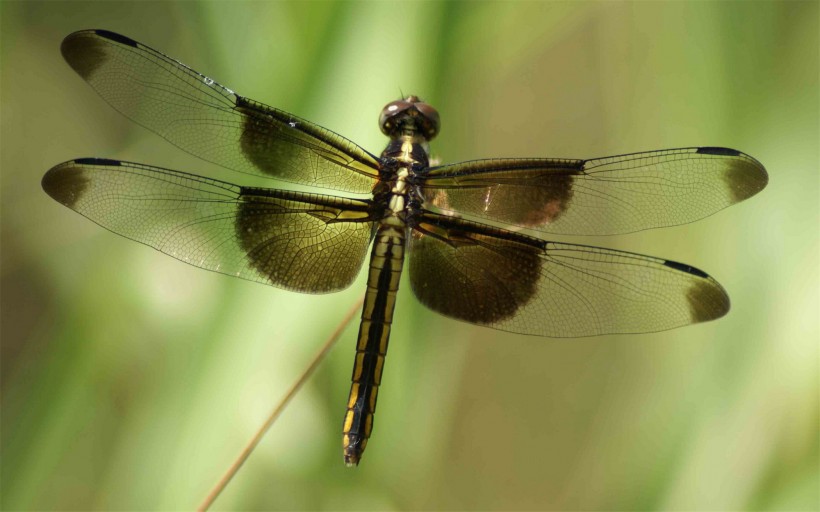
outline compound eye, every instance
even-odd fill
[[[395,117],[410,108],[413,104],[405,100],[398,100],[387,104],[382,111],[379,118],[379,125],[382,132],[389,136],[395,127],[393,120]]]
[[[440,119],[439,114],[435,108],[428,104],[423,102],[418,102],[413,105],[422,117],[422,127],[425,132],[425,136],[430,140],[438,134],[440,126]]]

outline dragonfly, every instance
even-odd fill
[[[296,292],[319,294],[344,290],[357,278],[368,254],[367,278],[351,386],[342,428],[344,462],[357,466],[370,438],[402,271],[407,259],[410,289],[422,304],[446,317],[503,331],[546,337],[569,337],[656,332],[724,317],[730,307],[729,295],[717,281],[697,267],[671,260],[599,247],[561,242],[543,235],[613,235],[694,222],[759,193],[768,183],[768,172],[756,159],[739,151],[721,147],[686,147],[587,159],[557,158],[495,158],[432,166],[429,145],[442,126],[436,109],[413,94],[388,103],[379,114],[379,127],[390,140],[379,156],[323,127],[241,95],[180,62],[126,36],[100,29],[71,33],[60,45],[64,60],[113,108],[186,152],[233,171],[363,198],[272,188],[249,187],[169,169],[106,158],[79,158],[56,165],[43,176],[42,187],[53,199],[115,233],[147,245],[191,265]]]

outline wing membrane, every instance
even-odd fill
[[[378,177],[378,165],[375,157],[352,142],[328,130],[290,114],[243,97],[157,51],[121,35],[100,29],[72,33],[62,43],[62,54],[69,65],[118,111],[184,150],[203,159],[237,171],[306,185],[357,193],[369,193]]]
[[[754,195],[766,186],[768,177],[764,167],[752,157],[732,149],[703,147],[664,150],[585,160],[551,159],[504,159],[472,161],[432,168],[422,183],[424,199],[437,208],[481,217],[489,220],[550,233],[581,235],[601,235],[625,233],[692,222]]]
[[[271,189],[246,188],[185,173],[133,163],[99,159],[79,159],[54,166],[43,178],[43,188],[54,199],[115,233],[140,242],[197,267],[300,292],[321,293],[340,290],[348,286],[358,274],[372,237],[373,223],[370,219],[370,202],[329,196]]]
[[[698,269],[671,261],[625,252],[589,246],[551,242],[451,217],[424,213],[412,233],[409,263],[412,290],[421,302],[435,311],[457,319],[510,332],[551,337],[570,337],[620,333],[654,332],[721,317],[729,310],[729,299],[722,287],[713,279]]]

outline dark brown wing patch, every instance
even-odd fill
[[[546,232],[579,235],[601,235],[625,233],[693,222],[754,195],[766,186],[768,178],[765,168],[755,159],[741,152],[725,148],[679,148],[584,160],[548,159],[502,159],[465,162],[433,168],[420,180],[424,200],[441,209]]]
[[[412,290],[420,301],[432,309],[448,316],[476,324],[491,325],[510,317],[531,300],[536,291],[541,268],[539,249],[513,241],[489,237],[483,234],[461,231],[456,227],[442,227],[431,223],[421,222],[412,233],[410,268]]]
[[[94,30],[73,33],[63,41],[62,52],[69,64],[110,104],[121,113],[158,134],[176,146],[200,158],[237,171],[312,186],[357,193],[370,193],[379,175],[379,163],[375,157],[352,142],[331,131],[287,113],[240,96],[226,87],[153,49],[118,34]]]
[[[100,159],[81,159],[61,164],[49,170],[43,181],[43,188],[55,199],[115,233],[150,246],[189,264],[212,271],[301,292],[322,293],[340,290],[352,283],[360,270],[372,237],[374,222],[370,220],[371,202],[330,196],[272,189],[251,189],[186,173],[134,163]]]
[[[238,206],[235,225],[237,237],[251,267],[274,285],[292,290],[322,293],[346,288],[358,273],[369,241],[368,232],[372,225],[369,221],[369,210],[346,210],[338,205],[326,205],[309,202],[309,198],[300,197],[298,202],[291,197],[273,197],[255,194],[254,189],[244,189]]]
[[[535,229],[542,229],[558,220],[571,205],[575,177],[581,172],[582,161],[530,159],[500,159],[468,162],[450,165],[431,170],[423,187],[425,198],[435,207],[445,211],[454,211],[477,215],[508,224]]]
[[[411,287],[422,303],[438,312],[457,319],[516,333],[555,337],[573,337],[620,333],[654,332],[714,319],[724,315],[729,310],[729,299],[722,287],[704,272],[694,267],[653,257],[596,247],[552,242],[452,217],[425,212],[418,215],[411,241],[409,258]]]

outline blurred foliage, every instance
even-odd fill
[[[216,504],[217,509],[287,509],[818,510],[818,288],[818,139],[818,2],[467,3],[177,2],[2,2],[2,133],[2,510],[187,509],[195,507],[362,291],[361,278],[348,292],[308,297],[200,271],[105,231],[47,198],[38,184],[43,172],[58,162],[85,155],[135,160],[254,185],[183,153],[112,111],[60,58],[59,43],[70,31],[100,27],[126,34],[181,60],[242,94],[308,118],[378,152],[384,141],[375,124],[380,108],[402,92],[419,94],[440,109],[443,124],[433,150],[444,162],[500,156],[586,157],[691,145],[729,146],[750,153],[766,165],[772,181],[761,195],[701,222],[675,228],[583,242],[674,258],[707,270],[730,291],[734,310],[720,321],[658,334],[555,340],[515,336],[448,320],[421,308],[403,286],[372,439],[359,469],[346,469],[341,460],[341,424],[357,327],[353,325]]]

